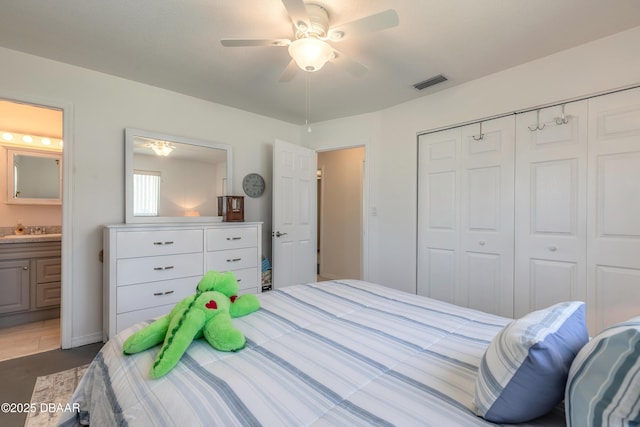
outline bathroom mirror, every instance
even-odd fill
[[[127,223],[188,222],[222,221],[222,217],[218,216],[217,197],[231,193],[232,169],[232,151],[230,145],[185,138],[136,129],[126,128],[125,133],[125,215]]]
[[[58,153],[33,150],[7,149],[7,168],[8,175],[7,182],[7,204],[44,204],[49,205],[62,204],[62,154]]]

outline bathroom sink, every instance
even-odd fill
[[[56,238],[61,238],[61,233],[52,233],[48,234],[38,234],[40,235],[35,234],[13,235],[7,235],[2,238],[7,239],[35,239]]]

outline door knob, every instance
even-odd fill
[[[276,231],[273,235],[276,237],[280,237],[289,234],[285,232],[286,233],[281,233],[280,231]]]

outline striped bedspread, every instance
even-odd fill
[[[473,393],[478,364],[491,339],[510,320],[365,282],[346,280],[294,286],[261,294],[261,310],[232,322],[247,336],[247,347],[236,353],[219,352],[211,348],[206,341],[195,341],[173,371],[158,380],[149,380],[149,372],[159,347],[129,357],[122,354],[122,344],[129,335],[145,325],[139,324],[123,332],[107,343],[92,363],[72,398],[81,408],[80,414],[65,414],[61,425],[78,425],[88,418],[94,426],[126,425],[133,426],[366,426],[461,426],[492,425],[473,414]],[[564,425],[564,413],[560,410],[538,421],[536,425]]]

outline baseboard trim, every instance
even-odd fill
[[[82,346],[99,342],[103,342],[103,336],[102,332],[96,332],[91,334],[78,337],[73,337],[71,341],[71,348]]]

